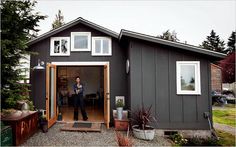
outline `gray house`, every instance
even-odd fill
[[[72,87],[75,76],[80,76],[81,80],[85,88],[84,98],[86,102],[86,107],[88,115],[90,121],[96,121],[105,123],[108,128],[112,120],[112,110],[115,109],[115,100],[121,98],[125,100],[125,109],[133,110],[142,105],[148,106],[152,105],[152,112],[157,117],[158,123],[157,128],[165,130],[209,130],[209,125],[207,120],[203,115],[207,113],[211,114],[211,72],[210,63],[225,58],[224,54],[181,43],[168,41],[155,37],[126,30],[121,30],[120,34],[79,17],[79,18],[66,24],[59,28],[50,31],[29,42],[29,49],[39,54],[31,56],[30,65],[32,69],[30,75],[31,91],[31,96],[37,109],[45,109],[47,117],[49,121],[49,128],[56,122],[58,114],[62,114],[63,121],[73,121],[73,91]],[[37,64],[45,69],[33,69]]]

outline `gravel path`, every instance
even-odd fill
[[[116,140],[115,132],[113,128],[110,128],[109,130],[105,128],[105,126],[102,127],[102,132],[87,132],[89,133],[81,132],[72,132],[60,131],[60,129],[65,124],[61,124],[57,123],[52,128],[51,127],[47,133],[42,133],[42,131],[39,131],[27,140],[22,146],[69,146],[67,145],[74,146],[118,146]],[[166,145],[170,146],[171,144],[168,140],[162,137],[155,136],[154,140],[152,141],[145,141],[136,139],[132,137],[135,146],[162,146]]]
[[[235,130],[236,128],[228,125],[216,123],[214,121],[214,127],[217,131],[218,130],[224,131],[233,135],[235,135],[236,131]]]

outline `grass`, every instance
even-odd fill
[[[213,122],[219,123],[222,124],[229,125],[235,127],[236,123],[235,124],[236,114],[236,108],[234,106],[236,105],[227,105],[227,106],[223,108],[225,109],[217,109],[213,110]]]
[[[218,144],[222,146],[235,146],[236,145],[235,142],[235,136],[229,133],[217,130],[216,132],[217,132],[219,139]]]

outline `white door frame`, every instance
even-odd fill
[[[101,66],[108,65],[109,68],[109,61],[83,61],[79,62],[52,62],[50,63],[58,66]]]

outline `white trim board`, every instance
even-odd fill
[[[58,66],[77,66],[75,65],[79,66],[77,65],[82,66],[95,66],[98,65],[96,66],[103,65],[109,65],[109,61],[101,61],[103,62],[95,61],[88,61],[84,62],[86,61],[83,61],[79,62],[52,62],[50,63]]]

